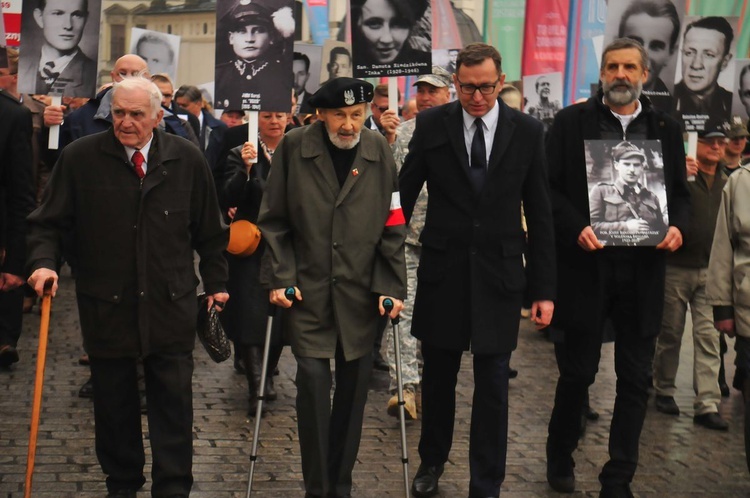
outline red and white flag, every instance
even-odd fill
[[[402,209],[400,199],[400,192],[393,192],[391,197],[390,210],[389,215],[386,221],[385,226],[396,226],[405,224],[405,218]]]

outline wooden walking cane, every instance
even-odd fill
[[[51,307],[53,278],[50,278],[45,281],[41,306],[41,318],[38,349],[31,423],[29,439],[24,498],[30,498],[31,494],[36,446],[42,399],[42,395],[48,335]]]

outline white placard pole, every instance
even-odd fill
[[[398,81],[396,77],[388,77],[388,108],[394,110],[398,113]]]
[[[59,148],[60,132],[60,125],[54,125],[49,127],[49,131],[48,148],[52,150],[56,150]],[[62,96],[51,96],[51,106],[58,106],[62,105]]]
[[[688,138],[687,156],[694,158],[696,158],[697,152],[697,148],[698,136],[697,132],[687,132]],[[695,175],[688,175],[687,180],[691,182],[695,181]]]
[[[258,135],[258,111],[248,111],[248,141],[255,146],[257,153],[256,158],[249,161],[252,163],[257,163],[257,157],[263,152],[259,150]]]

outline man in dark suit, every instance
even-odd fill
[[[15,97],[0,89],[0,156],[2,160],[0,164],[0,367],[7,367],[20,359],[15,347],[21,332],[24,274],[26,217],[35,207],[35,194],[33,181],[32,150],[32,114]]]
[[[689,222],[690,196],[685,177],[685,159],[680,125],[664,112],[652,106],[647,97],[640,98],[641,89],[648,77],[648,55],[640,42],[622,37],[605,47],[600,72],[601,90],[586,102],[565,108],[558,113],[548,135],[547,151],[553,206],[558,277],[558,296],[553,324],[563,331],[563,341],[554,344],[560,373],[547,441],[547,476],[550,486],[558,492],[572,493],[575,487],[573,454],[581,431],[580,418],[588,387],[594,382],[599,363],[603,332],[606,320],[611,319],[615,332],[615,369],[617,376],[616,396],[609,443],[610,458],[599,476],[602,487],[600,497],[632,497],[629,487],[637,466],[639,438],[645,416],[650,374],[656,336],[659,332],[664,298],[665,255],[678,249]],[[654,247],[603,247],[592,229],[593,215],[590,210],[584,140],[622,140],[661,140],[669,226],[664,238]]]
[[[471,349],[474,354],[474,390],[470,446],[470,497],[497,497],[504,479],[507,436],[509,359],[516,346],[521,307],[526,289],[533,301],[532,318],[539,328],[549,324],[553,313],[555,263],[553,233],[541,123],[506,106],[497,98],[504,81],[498,50],[483,43],[472,43],[460,52],[453,77],[459,101],[421,111],[416,118],[416,127],[400,177],[403,209],[410,218],[418,195],[426,180],[430,196],[425,225],[420,238],[422,249],[411,333],[421,341],[424,364],[422,386],[423,421],[419,452],[422,461],[411,488],[417,497],[434,496],[438,491],[438,481],[450,452],[455,414],[455,387],[463,351]],[[521,225],[520,209],[523,200],[529,233],[527,245]],[[521,255],[528,259],[525,273]]]

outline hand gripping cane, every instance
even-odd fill
[[[271,338],[274,316],[277,310],[277,306],[271,305],[269,307],[263,354],[260,384],[258,391],[254,431],[250,459],[251,463],[248,475],[248,483],[246,497],[250,498],[252,493],[252,487],[255,465],[257,458],[257,449],[262,412],[262,408],[265,397],[265,389]],[[295,295],[295,291],[294,287],[288,287],[283,294],[288,301],[293,302]]]
[[[41,318],[35,380],[32,409],[32,414],[29,439],[25,483],[24,497],[29,498],[31,494],[37,439],[41,408],[47,345],[51,306],[53,278],[50,278],[45,281],[41,306]]]
[[[402,368],[401,362],[400,339],[399,317],[391,319],[393,334],[396,363],[397,385],[401,441],[402,458],[404,479],[405,493],[406,498],[410,498],[410,488],[408,472],[408,457],[406,443],[405,410],[405,405],[403,393]],[[387,313],[390,313],[394,306],[393,302],[389,297],[383,300],[383,306]]]

